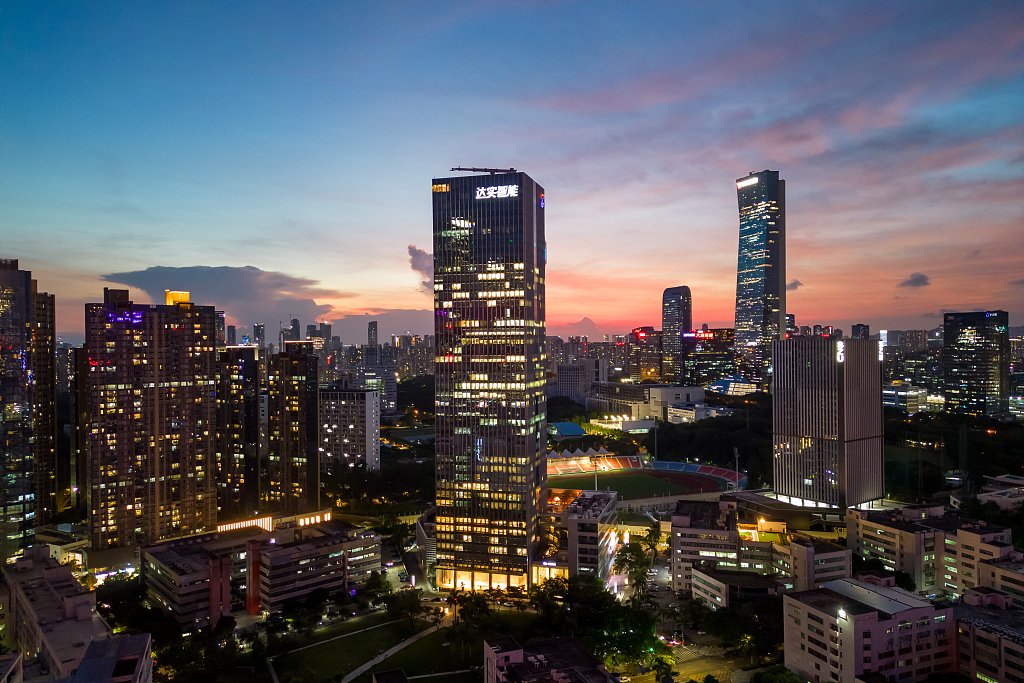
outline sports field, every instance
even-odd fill
[[[617,492],[624,499],[633,499],[667,495],[676,495],[723,490],[721,486],[715,479],[687,473],[626,470],[597,473],[597,490],[610,489]],[[548,488],[594,490],[594,474],[582,474],[548,476]]]

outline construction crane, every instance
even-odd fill
[[[451,171],[486,173],[490,173],[492,175],[499,173],[515,173],[518,171],[514,168],[503,169],[487,168],[470,168],[456,167],[451,169]]]

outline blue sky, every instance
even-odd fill
[[[429,181],[456,165],[516,166],[546,186],[549,251],[548,314],[552,333],[609,333],[658,322],[662,289],[686,283],[694,294],[694,321],[731,327],[738,225],[733,181],[751,170],[778,169],[787,180],[789,309],[801,323],[925,329],[940,324],[942,310],[1009,309],[1013,326],[1024,324],[1024,146],[1023,7],[1019,2],[919,2],[646,3],[550,2],[350,3],[346,2],[6,3],[0,16],[0,256],[18,258],[58,300],[58,328],[72,338],[82,329],[82,304],[102,297],[102,286],[129,286],[140,302],[166,287],[193,290],[195,300],[223,307],[240,326],[295,317],[333,320],[347,341],[359,341],[367,318],[381,319],[381,332],[429,332],[431,301],[409,259],[430,249]]]

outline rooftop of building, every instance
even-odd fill
[[[587,432],[578,424],[573,422],[553,422],[548,424],[549,430],[554,429],[560,436],[586,436]]]
[[[553,673],[558,672],[560,683],[607,683],[608,675],[601,661],[591,653],[575,638],[568,638],[553,638],[534,642],[521,647],[511,647],[517,643],[512,638],[499,638],[494,641],[487,640],[486,645],[493,647],[497,645],[502,648],[497,652],[508,652],[523,649],[523,662],[510,664],[502,669],[508,683],[538,683],[555,680]]]
[[[981,534],[1000,533],[1007,530],[1007,527],[975,520],[953,513],[947,513],[940,517],[930,516],[919,519],[908,519],[904,510],[887,510],[883,511],[867,511],[862,516],[869,522],[912,533],[926,531],[930,529],[949,533],[953,533],[961,529]]]
[[[747,571],[721,570],[717,569],[693,567],[692,574],[700,573],[714,580],[727,585],[745,589],[758,590],[765,590],[779,587],[778,575],[762,575]]]
[[[73,683],[107,683],[113,679],[135,675],[142,670],[144,660],[149,654],[151,646],[151,637],[148,633],[139,635],[121,635],[105,640],[94,641],[89,645],[73,679]]]
[[[960,602],[953,605],[953,613],[957,621],[966,621],[977,627],[993,632],[1018,644],[1024,645],[1024,613],[1019,609],[1002,609],[992,606],[973,606]]]
[[[847,547],[838,543],[811,535],[791,532],[788,536],[789,542],[809,547],[814,549],[815,554],[823,554],[844,552],[849,551]]]
[[[719,502],[679,500],[672,516],[689,517],[689,528],[708,529],[723,529],[736,526],[735,515],[722,510]]]
[[[403,669],[396,669],[383,672],[376,672],[372,674],[372,680],[376,683],[408,683],[409,680]]]
[[[598,519],[608,510],[609,506],[614,507],[618,494],[611,491],[593,491],[564,489],[550,489],[549,494],[549,511],[559,513],[568,512],[571,519]]]
[[[291,555],[297,552],[304,552],[327,546],[360,540],[379,540],[379,536],[375,532],[337,520],[303,527],[301,531],[302,537],[290,542],[270,545],[264,544],[263,551],[269,559]]]
[[[821,588],[797,593],[789,594],[790,597],[818,610],[836,615],[841,608],[848,614],[857,615],[878,612],[881,619],[887,620],[904,611],[929,607],[932,603],[902,589],[879,586],[849,579],[842,579],[825,583]]]
[[[1018,559],[1000,559],[996,560],[981,560],[985,565],[989,566],[1013,573],[1024,574],[1024,560]]]

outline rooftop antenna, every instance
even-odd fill
[[[473,167],[469,168],[461,167],[455,167],[450,169],[453,171],[483,173],[488,173],[492,175],[499,173],[515,173],[518,171],[514,168],[503,169],[493,168],[479,168]]]

